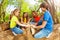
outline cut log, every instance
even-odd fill
[[[0,32],[0,39],[3,40],[13,40],[14,36],[12,32],[9,30],[4,31]]]
[[[0,24],[0,29],[4,31],[8,29],[9,29],[9,23],[2,23],[4,24]]]

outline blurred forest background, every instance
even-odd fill
[[[41,2],[47,2],[49,5],[49,10],[51,13],[55,24],[58,23],[60,23],[60,7],[59,3],[60,5],[60,0],[56,1],[58,0],[0,0],[0,23],[7,22],[9,22],[9,17],[10,15],[12,10],[17,7],[18,8],[19,6],[20,12],[21,16],[20,14],[21,17],[23,12],[28,12],[30,15],[31,17],[31,11],[35,10],[36,12],[37,10],[40,15],[39,6]]]

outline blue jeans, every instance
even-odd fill
[[[41,38],[46,37],[52,32],[44,28],[43,29],[39,31],[39,32],[34,35],[35,38]]]
[[[35,22],[30,22],[30,24],[35,24]]]
[[[13,32],[17,34],[22,34],[23,32],[22,28],[21,30],[20,27],[15,27],[11,29],[12,31]]]

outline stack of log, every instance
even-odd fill
[[[13,40],[14,36],[12,32],[9,28],[9,24],[7,23],[2,23],[4,24],[0,24],[0,40]]]

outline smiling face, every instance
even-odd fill
[[[46,8],[41,7],[42,12],[45,12],[46,10]]]
[[[38,16],[37,13],[38,12],[33,11],[32,13],[33,17]]]
[[[28,16],[28,13],[26,12],[24,12],[23,16],[26,17]]]
[[[14,12],[16,16],[19,16],[20,11],[18,10],[17,10]]]
[[[35,16],[37,15],[33,12],[32,15]]]

